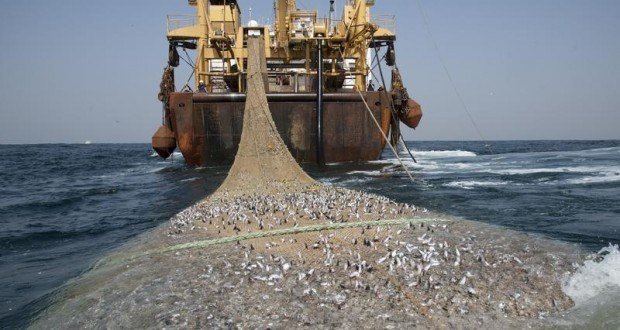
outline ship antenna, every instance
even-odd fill
[[[251,22],[252,18],[252,7],[249,7],[249,19]]]

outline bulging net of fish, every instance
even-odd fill
[[[561,246],[552,249],[547,241],[535,242],[529,237],[464,221],[449,221],[447,216],[428,213],[378,195],[317,184],[294,160],[280,136],[270,113],[265,93],[266,62],[262,39],[249,37],[248,44],[247,94],[242,135],[237,155],[227,178],[214,195],[176,215],[168,224],[102,260],[89,272],[69,285],[52,306],[33,324],[34,328],[110,327],[115,328],[182,327],[210,328],[335,327],[445,327],[468,328],[480,326],[481,317],[490,315],[489,322],[508,322],[501,325],[523,326],[523,319],[537,320],[539,316],[568,309],[573,303],[561,290],[555,273],[571,270],[572,261]]]

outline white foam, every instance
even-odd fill
[[[146,173],[152,174],[153,173],[158,173],[165,170],[168,167],[166,166],[160,166],[156,167],[150,168],[144,171]],[[136,172],[142,172],[142,170],[140,170]]]
[[[349,179],[338,182],[338,184],[346,185],[351,184],[355,184],[364,183],[370,181],[370,179],[368,178],[360,178],[358,179]]]
[[[455,181],[444,184],[442,186],[459,188],[466,189],[473,189],[476,187],[482,187],[505,186],[511,183],[507,181]]]
[[[369,164],[391,164],[396,161],[397,163],[397,160],[395,159],[380,159],[378,160],[374,160],[366,162]]]
[[[351,171],[346,174],[353,175],[360,175],[358,174],[369,176],[382,176],[386,174],[381,172],[377,170],[378,171]]]
[[[598,148],[575,151],[571,152],[573,153],[580,154],[601,154],[620,153],[620,147],[608,147],[606,148]]]
[[[496,165],[487,162],[481,163],[466,163],[461,162],[457,163],[446,163],[441,165],[445,168],[462,171],[466,170],[470,172],[481,172],[485,171],[490,167]]]
[[[460,150],[432,150],[428,151],[411,151],[415,158],[441,158],[462,157],[474,157],[478,156],[473,152]]]
[[[401,158],[402,164],[409,169],[417,169],[426,171],[429,170],[434,170],[439,169],[440,166],[436,162],[432,161],[419,161],[416,163],[411,160],[412,159]],[[401,167],[401,162],[394,158],[390,158],[392,159],[387,159],[372,161],[367,162],[370,164],[388,164],[395,165]]]
[[[620,174],[611,174],[613,175],[593,176],[588,176],[580,178],[567,180],[566,181],[567,184],[579,185],[580,184],[603,183],[620,181]]]
[[[543,173],[593,173],[616,174],[620,173],[620,166],[576,166],[574,167],[562,167],[540,168],[514,168],[494,170],[486,170],[482,172],[504,175],[521,175]]]
[[[520,168],[522,169],[509,169],[493,170],[485,171],[490,173],[504,175],[525,175],[529,174],[548,173],[553,173],[576,172],[580,172],[575,170],[570,171],[565,168],[534,168],[526,169]]]
[[[617,245],[611,245],[600,250],[599,255],[606,254],[602,261],[588,260],[573,274],[564,281],[562,288],[565,293],[572,298],[577,306],[583,304],[591,299],[604,294],[609,291],[617,291],[620,287],[620,251]]]
[[[176,151],[172,153],[172,157],[175,159],[179,158],[183,158],[183,154],[181,152],[177,151]],[[155,152],[154,152],[149,156],[152,157],[161,157]]]

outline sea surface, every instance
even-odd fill
[[[0,324],[0,328],[24,327],[29,319],[48,304],[50,295],[64,283],[87,270],[97,259],[135,236],[163,223],[173,215],[213,192],[226,176],[227,167],[192,168],[185,165],[179,152],[171,162],[157,158],[148,144],[96,144],[84,145],[0,145]],[[400,155],[403,163],[413,175],[414,181],[410,180],[397,159],[386,149],[381,160],[363,164],[335,164],[325,168],[307,167],[309,173],[323,183],[376,193],[432,210],[539,234],[555,239],[576,243],[593,252],[604,248],[610,256],[606,266],[612,270],[620,265],[620,258],[614,244],[620,244],[620,141],[488,141],[484,142],[408,142],[417,163],[402,148]],[[582,281],[593,281],[602,270],[595,265],[589,268]],[[607,277],[602,285],[615,287],[620,279]]]

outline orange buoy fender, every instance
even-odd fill
[[[410,128],[416,128],[419,124],[422,117],[422,113],[421,106],[417,102],[412,99],[407,99],[407,108],[405,111],[399,112],[399,119]]]
[[[176,141],[174,133],[171,129],[166,126],[160,126],[153,136],[152,139],[152,146],[156,153],[162,158],[167,159],[172,154],[176,147]]]

